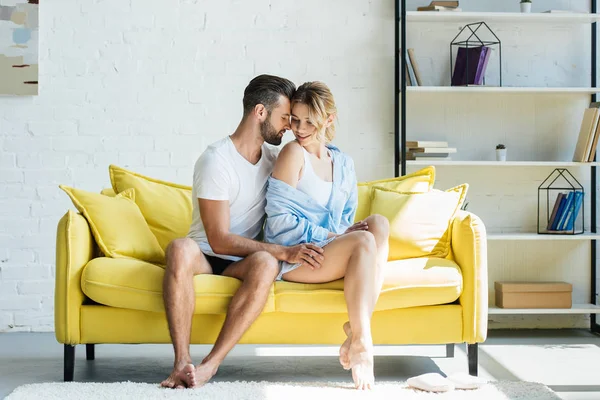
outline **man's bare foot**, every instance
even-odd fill
[[[193,376],[193,385],[189,387],[195,388],[200,387],[207,383],[216,373],[218,369],[218,365],[210,362],[203,362],[196,367]]]
[[[368,344],[363,340],[353,340],[350,346],[349,353],[350,364],[352,369],[352,375],[355,386],[355,388],[361,390],[372,389],[374,386],[374,366],[372,345]]]
[[[195,370],[194,365],[190,363],[179,363],[173,370],[169,377],[162,382],[161,381],[161,386],[167,388],[180,389],[192,386],[193,373]]]
[[[352,333],[350,324],[348,321],[343,325],[343,329],[347,337],[343,344],[341,346],[339,351],[340,357],[339,356],[340,363],[345,370],[349,370],[351,368],[350,363],[350,359],[348,355],[352,337]]]

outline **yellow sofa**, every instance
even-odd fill
[[[163,266],[135,259],[106,257],[100,252],[87,219],[80,213],[69,210],[58,222],[56,242],[55,333],[58,342],[64,344],[64,381],[73,380],[75,345],[86,344],[87,360],[94,360],[94,344],[171,343],[162,300]],[[390,261],[387,267],[395,270],[396,279],[385,282],[371,323],[374,344],[447,344],[447,356],[453,356],[455,343],[467,343],[469,373],[477,375],[477,344],[485,341],[487,333],[488,302],[486,232],[482,221],[472,213],[457,210],[449,226],[450,252],[444,259],[423,257]],[[347,319],[342,280],[331,283],[317,284],[274,283],[264,311],[240,341],[245,344],[317,344],[340,345],[345,338],[341,326]],[[196,300],[191,339],[192,344],[213,344],[224,320],[228,304],[240,284],[238,280],[222,276],[202,275],[194,278]],[[363,204],[365,194],[360,192],[359,204]]]

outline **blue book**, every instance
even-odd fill
[[[569,231],[573,230],[574,224],[578,215],[579,212],[582,205],[583,196],[583,192],[576,192],[575,208],[570,218],[566,228]]]
[[[557,214],[554,219],[550,230],[554,231],[557,230],[558,223],[565,207],[566,199],[567,196],[563,196],[561,200]]]
[[[570,209],[571,209],[573,205],[574,193],[575,192],[571,191],[568,194],[564,209],[563,210],[560,217],[559,221],[557,225],[556,230],[560,231],[565,229],[567,217]]]

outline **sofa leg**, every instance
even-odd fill
[[[476,343],[472,344],[467,344],[468,365],[469,371],[469,375],[474,376],[478,376],[478,345],[479,344]]]
[[[451,344],[446,344],[446,357],[449,358],[454,358],[454,352],[455,348],[453,343]]]
[[[64,381],[67,382],[73,381],[74,372],[75,352],[75,346],[64,344]]]
[[[86,344],[86,360],[94,360],[95,358],[95,345],[93,344]]]

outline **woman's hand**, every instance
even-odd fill
[[[285,261],[291,264],[296,264],[301,263],[306,265],[313,270],[316,268],[320,268],[324,258],[322,248],[310,243],[306,243],[286,248]]]
[[[367,222],[363,220],[364,221],[361,221],[357,222],[348,228],[345,232],[345,234],[348,233],[355,231],[362,231],[367,230],[368,232],[368,227]]]

